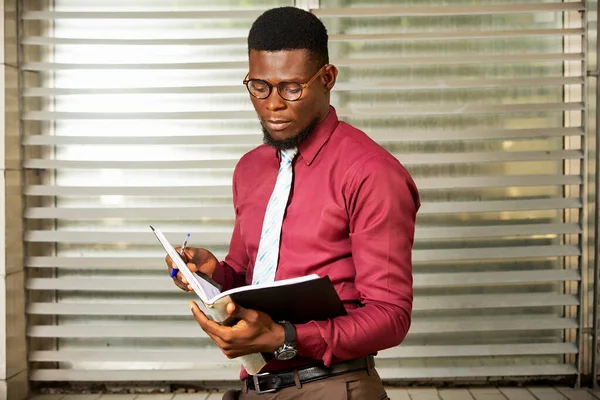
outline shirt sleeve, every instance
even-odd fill
[[[413,296],[412,263],[412,251],[416,214],[420,204],[417,188],[409,174],[395,159],[377,156],[367,160],[347,182],[344,191],[350,222],[350,233],[352,256],[356,270],[355,285],[360,294],[362,307],[349,310],[347,315],[323,321],[312,321],[306,324],[296,325],[297,335],[297,348],[300,355],[315,359],[322,359],[325,365],[330,365],[335,360],[346,360],[373,354],[380,350],[396,346],[403,341],[410,327]]]
[[[212,278],[222,286],[222,291],[246,285],[245,277],[249,260],[244,243],[241,236],[238,214],[238,203],[239,199],[238,186],[240,166],[234,170],[232,187],[233,193],[233,203],[235,211],[235,222],[231,240],[230,242],[229,251],[224,260],[219,263],[213,274]]]

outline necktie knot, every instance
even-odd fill
[[[296,155],[299,149],[295,148],[291,148],[293,149],[289,149],[283,150],[281,152],[281,165],[286,165],[290,164]]]

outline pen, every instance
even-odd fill
[[[183,256],[184,252],[185,248],[186,249],[189,237],[190,237],[190,233],[188,233],[183,243],[179,254]]]
[[[190,233],[188,233],[181,247],[180,251],[179,253],[182,257],[187,246],[188,240],[190,236]],[[171,273],[171,278],[175,278],[175,277],[177,274],[178,270],[174,267],[173,266]]]

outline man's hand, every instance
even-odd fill
[[[227,312],[232,318],[241,319],[234,326],[230,327],[220,325],[213,321],[209,320],[199,308],[195,302],[189,302],[193,314],[200,327],[207,333],[228,358],[234,358],[249,354],[260,352],[273,352],[279,348],[284,342],[284,332],[283,328],[280,324],[276,323],[265,313],[258,311],[245,309],[233,303],[227,304]]]
[[[208,250],[201,248],[193,248],[189,247],[184,250],[182,257],[186,263],[190,271],[195,272],[200,271],[211,277],[213,274],[218,264],[218,261],[214,255]],[[181,272],[178,272],[176,276],[173,280],[176,286],[185,291],[192,291],[191,287]],[[170,256],[166,255],[165,261],[168,267],[169,275],[175,265]],[[177,247],[175,250],[179,253],[181,247]]]

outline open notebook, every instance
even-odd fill
[[[304,323],[313,320],[323,320],[346,314],[345,309],[330,279],[326,276],[322,278],[315,274],[261,284],[244,286],[221,292],[219,287],[209,279],[190,271],[183,260],[159,229],[150,226],[159,241],[200,299],[199,307],[210,319],[221,324],[230,325],[237,323],[231,318],[225,309],[228,303],[233,302],[245,308],[266,312],[275,321],[289,321],[296,324]],[[266,363],[264,357],[260,354],[254,354],[241,357],[242,362],[248,373],[253,375],[259,372]]]

